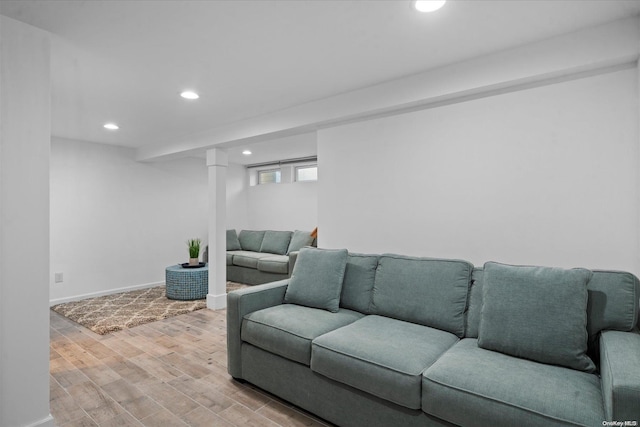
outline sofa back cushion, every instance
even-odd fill
[[[339,309],[339,305],[347,258],[347,249],[334,250],[311,248],[305,247],[300,250],[285,295],[284,302],[322,309],[336,313]]]
[[[489,262],[484,265],[482,292],[483,305],[481,312],[478,339],[478,347],[544,363],[558,365],[588,372],[595,372],[595,365],[587,355],[587,305],[588,299],[587,284],[592,275],[591,271],[584,269],[567,269],[544,267],[514,266]]]
[[[238,236],[235,229],[230,229],[226,230],[226,250],[228,251],[232,251],[241,250],[242,248],[238,238]]]
[[[263,239],[264,239],[265,231],[245,230],[241,230],[239,234],[239,241],[243,250],[247,251],[260,252],[261,247]]]
[[[373,288],[379,257],[378,255],[367,255],[363,254],[349,253],[347,259],[346,267],[341,296],[340,305],[342,307],[370,315],[370,308]]]
[[[607,271],[595,270],[587,286],[589,294],[587,328],[591,340],[601,331],[606,330],[631,331],[636,325],[638,321],[638,301],[640,297],[640,283],[637,277],[631,273],[615,271]]]
[[[472,272],[470,291],[469,292],[468,303],[466,315],[465,338],[478,338],[478,331],[482,306],[482,286],[483,268],[474,268]]]
[[[471,274],[473,266],[465,261],[409,257],[389,254],[385,254],[380,257],[374,283],[371,313],[390,317],[440,329],[453,333],[460,337],[464,336],[465,326],[464,316]]]
[[[288,231],[269,231],[265,231],[263,240],[260,248],[260,252],[277,254],[280,255],[286,255],[291,240],[292,232]]]
[[[314,239],[311,235],[311,232],[305,231],[295,230],[292,235],[288,248],[286,253],[288,253],[301,250],[303,247],[312,245]]]

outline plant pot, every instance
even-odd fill
[[[189,265],[193,266],[194,265],[199,265],[199,258],[190,258],[189,261]]]

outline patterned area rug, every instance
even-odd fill
[[[55,305],[51,309],[100,335],[190,312],[201,309],[206,307],[206,299],[187,301],[171,300],[166,297],[165,285],[156,287],[108,295]],[[227,293],[248,286],[241,283],[227,282]]]

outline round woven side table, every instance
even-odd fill
[[[171,266],[166,268],[166,295],[168,299],[183,300],[193,300],[206,298],[208,291],[208,264],[200,268],[184,268],[180,265]]]

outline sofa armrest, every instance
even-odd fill
[[[608,421],[640,421],[640,334],[636,332],[604,331],[600,337],[600,368],[605,415]]]
[[[246,314],[269,307],[279,305],[283,303],[285,293],[289,280],[283,280],[249,287],[234,291],[227,294],[227,343],[228,371],[231,376],[235,378],[242,378],[241,357],[241,327],[243,318]]]

